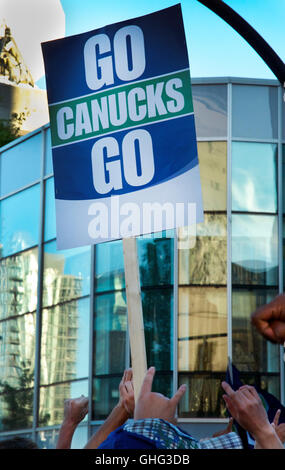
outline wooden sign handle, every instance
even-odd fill
[[[133,373],[133,377],[135,400],[138,398],[142,383],[147,370],[147,366],[145,342],[143,316],[141,297],[139,270],[137,252],[136,238],[132,237],[128,238],[123,238],[123,247],[125,271],[126,294],[127,300],[128,319],[131,354],[131,358]]]

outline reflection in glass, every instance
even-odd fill
[[[115,290],[121,289],[125,287],[124,270],[124,265],[122,241],[120,240],[96,245],[96,260],[95,277],[96,281],[95,286],[96,292]]]
[[[118,404],[119,400],[119,384],[122,377],[122,373],[111,377],[98,377],[94,378],[93,383],[93,392],[92,396],[93,400],[92,409],[92,420],[101,420],[106,418],[114,407]]]
[[[57,444],[59,433],[59,428],[55,429],[44,430],[37,432],[37,444],[40,449],[55,449]],[[79,425],[76,429],[73,436],[70,449],[83,449],[88,441],[88,429],[86,425]]]
[[[38,244],[39,238],[39,229],[40,221],[39,217],[40,213],[40,185],[35,185],[0,202],[0,255],[5,257],[17,252],[24,250]]]
[[[179,403],[178,414],[179,418],[225,418],[227,415],[224,401],[222,397],[224,392],[221,386],[222,380],[225,380],[225,373],[203,372],[205,373],[194,373],[190,374],[184,373],[179,373],[179,386],[186,383],[187,387],[186,392]]]
[[[200,173],[203,201],[203,206],[205,211],[226,211],[227,201],[227,142],[198,142],[198,150]]]
[[[61,424],[63,420],[64,404],[64,400],[71,398],[76,398],[82,396],[80,395],[88,396],[88,380],[77,381],[44,387],[40,387],[39,423],[40,427]],[[86,416],[82,422],[87,421],[87,416]]]
[[[193,101],[195,116],[195,121],[197,137],[227,137],[227,89],[226,85],[206,85],[192,85]]]
[[[232,119],[232,133],[233,137],[264,139],[268,139],[277,138],[278,126],[277,121],[278,111],[277,113],[278,95],[276,86],[263,86],[241,85],[233,85],[232,90],[232,104],[233,108]]]
[[[204,222],[197,225],[197,234],[194,247],[189,249],[179,249],[179,284],[218,284],[226,285],[227,281],[227,242],[226,215],[222,214],[204,214]]]
[[[44,261],[43,292],[43,306],[48,306],[53,305],[89,294],[90,290],[90,247],[83,247],[66,250],[56,250],[56,241],[45,244]]]
[[[0,322],[0,381],[1,385],[8,384],[12,389],[17,390],[21,388],[29,388],[33,386],[34,353],[35,351],[35,314],[25,314],[25,315],[4,321]]]
[[[232,210],[254,212],[277,212],[277,145],[273,144],[240,142],[232,142]]]
[[[97,295],[95,299],[94,344],[94,375],[116,374],[121,372],[125,369],[126,359],[126,341],[127,319],[126,299],[125,292],[120,291],[115,292],[108,294]]]
[[[222,417],[224,406],[221,400],[221,380],[224,379],[227,365],[227,288],[207,287],[179,287],[178,341],[178,360],[179,384],[184,383],[188,385],[186,393],[180,404],[179,417]]]
[[[145,334],[145,339],[147,355],[147,361],[149,366],[153,365],[159,371],[172,369],[172,353],[173,349],[172,345],[173,333],[173,317],[172,292],[172,288],[167,289],[152,289],[142,291],[142,301],[144,322]]]
[[[232,280],[233,284],[244,285],[278,285],[278,225],[277,216],[245,215],[234,214],[232,217]]]
[[[279,346],[266,341],[252,326],[250,321],[251,315],[257,308],[268,303],[278,294],[278,290],[256,289],[252,290],[246,289],[233,289],[232,296],[232,320],[233,352],[233,362],[240,371],[260,372],[264,373],[269,372],[279,372]]]
[[[282,147],[282,183],[282,198],[283,214],[285,214],[285,144],[283,144]],[[284,117],[284,121],[282,122],[285,122],[285,114]],[[285,108],[285,103],[284,106]],[[284,138],[285,140],[285,137]]]
[[[35,314],[28,314],[12,319],[0,322],[0,426],[0,430],[7,430],[31,427],[33,415],[33,396],[34,374],[35,346]]]
[[[158,285],[165,284],[172,284],[173,274],[172,270],[173,266],[173,238],[168,238],[152,235],[152,238],[139,237],[137,242],[138,252],[138,257],[140,269],[140,281],[142,286]]]
[[[227,366],[227,293],[226,288],[220,287],[179,287],[179,294],[178,336],[178,371],[225,371]]]
[[[53,173],[52,150],[51,149],[51,137],[50,128],[47,128],[45,131],[45,176]]]
[[[45,183],[45,212],[44,235],[44,240],[47,241],[56,237],[56,222],[55,203],[54,180],[54,178],[48,178]]]
[[[0,431],[7,431],[21,429],[27,429],[32,427],[33,423],[33,402],[34,390],[33,388],[29,389],[17,390],[6,387],[7,392],[1,393],[0,396]]]
[[[2,153],[0,160],[1,165],[0,178],[0,196],[6,195],[35,182],[40,179],[41,173],[42,149],[42,133],[38,133],[17,145]]]
[[[13,316],[18,315],[36,310],[37,304],[37,292],[38,270],[38,248],[33,249],[8,258],[5,258],[0,261],[0,320]]]
[[[89,298],[86,298],[70,302],[51,308],[43,310],[42,315],[41,346],[41,384],[48,384],[82,378],[88,376],[89,332]]]
[[[37,444],[40,449],[55,449],[58,439],[59,433],[59,429],[49,429],[51,430],[46,430],[38,432],[37,435],[37,441],[36,439]]]

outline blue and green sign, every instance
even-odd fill
[[[42,44],[45,65],[51,130],[57,217],[57,231],[58,245],[62,248],[95,243],[121,237],[126,235],[126,226],[132,226],[129,234],[137,235],[193,223],[185,217],[189,212],[189,205],[195,205],[195,221],[202,221],[202,204],[193,107],[188,58],[180,4],[167,9],[85,33]],[[161,223],[151,223],[143,219],[147,217],[146,204],[160,204]],[[124,231],[118,230],[122,224]]]

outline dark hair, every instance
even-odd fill
[[[38,447],[36,443],[30,439],[21,437],[13,437],[15,438],[8,439],[1,441],[0,442],[0,450],[3,449],[38,449]]]

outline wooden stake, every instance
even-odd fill
[[[139,394],[142,383],[147,370],[147,366],[145,342],[143,316],[141,297],[139,270],[137,252],[136,238],[132,237],[128,238],[123,238],[123,247],[125,271],[126,293],[127,300],[128,318],[131,353],[131,358],[133,373],[133,379],[135,396],[135,400],[137,399]]]

